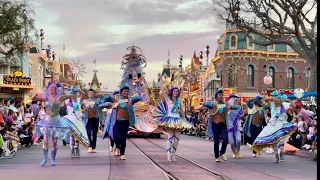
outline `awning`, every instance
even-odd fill
[[[0,87],[17,88],[26,89],[34,89],[35,87],[35,86],[21,85],[7,84],[0,84]]]

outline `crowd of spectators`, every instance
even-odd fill
[[[24,104],[23,102],[19,102],[12,98],[10,98],[7,102],[2,98],[0,98],[0,159],[6,159],[11,157],[17,154],[18,149],[26,147],[26,148],[30,148],[32,145],[37,146],[42,137],[36,137],[35,132],[35,123],[45,116],[44,108],[40,106],[36,102],[32,102],[32,104]]]

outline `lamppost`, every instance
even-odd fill
[[[40,33],[41,45],[41,49],[42,51],[43,44],[44,34],[44,30],[42,29],[40,29]]]
[[[209,63],[209,45],[207,45],[205,49],[205,51],[207,59],[206,62],[207,60],[207,67],[209,65],[208,61]]]
[[[200,51],[199,57],[202,64],[203,55],[203,51]]]
[[[182,66],[183,60],[183,56],[181,54],[179,62],[180,64],[179,63],[180,72],[182,72]]]
[[[55,60],[56,56],[56,54],[54,50],[52,53],[52,59]]]

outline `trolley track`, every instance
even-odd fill
[[[187,178],[178,177],[177,173],[166,170],[166,168],[155,160],[138,146],[132,139],[129,139],[129,140],[145,157],[154,165],[160,170],[162,171],[162,172],[168,180],[183,180]],[[204,171],[208,174],[209,174],[214,178],[218,180],[231,180],[231,178],[225,176],[211,170],[183,156],[176,154],[176,156],[186,161],[191,165],[196,167]],[[166,149],[157,144],[145,138],[142,139],[147,142],[160,149],[164,150]]]

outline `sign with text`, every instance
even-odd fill
[[[24,77],[14,76],[10,76],[4,75],[3,78],[3,83],[5,84],[9,84],[24,85],[29,85],[27,86],[31,85],[31,78],[29,77]]]

